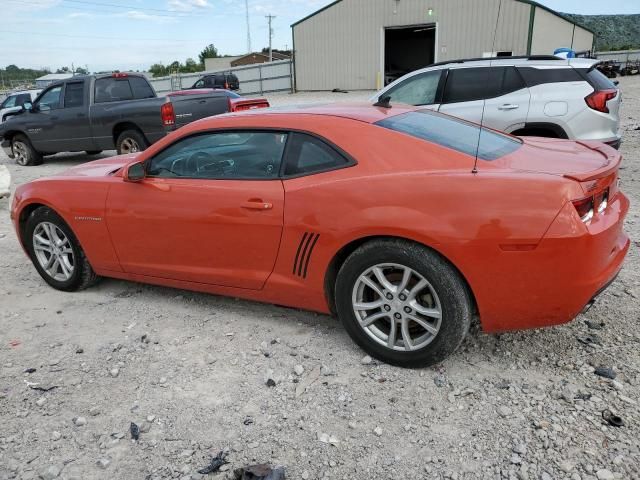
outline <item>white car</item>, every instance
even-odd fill
[[[375,102],[390,96],[390,102],[429,106],[435,110],[482,124],[488,127],[521,136],[539,136],[580,140],[597,140],[618,148],[621,141],[619,114],[621,94],[617,86],[596,69],[597,60],[581,58],[565,59],[552,56],[530,56],[464,60],[439,63],[405,75],[378,92],[371,100]]]
[[[14,92],[10,93],[0,104],[0,124],[7,120],[6,119],[10,117],[10,114],[21,110],[24,103],[27,102],[33,103],[36,97],[40,94],[41,90],[29,90]]]

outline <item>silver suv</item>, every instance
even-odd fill
[[[485,126],[520,136],[540,136],[581,140],[597,140],[618,148],[621,141],[619,114],[621,94],[617,86],[596,69],[597,60],[580,58],[567,59],[551,56],[505,57],[487,59],[459,60],[432,65],[399,78],[372,97],[373,102],[389,96],[391,102],[428,106],[435,110],[478,123],[482,122]]]

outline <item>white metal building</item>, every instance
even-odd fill
[[[57,74],[53,73],[54,74],[48,74],[38,78],[35,80],[37,88],[44,88],[53,83],[61,80],[65,80],[72,77],[74,75],[70,73]]]
[[[593,32],[569,20],[558,13],[536,2],[528,0],[337,0],[305,18],[293,24],[294,61],[295,84],[297,90],[330,90],[336,88],[355,90],[381,88],[386,79],[441,61],[488,56],[531,55],[551,55],[556,48],[566,47],[578,51],[592,50],[594,39]]]

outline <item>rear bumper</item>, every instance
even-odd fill
[[[630,245],[630,239],[622,230],[623,222],[629,208],[629,200],[619,191],[611,202],[604,215],[596,216],[588,228],[579,220],[572,205],[568,203],[561,211],[538,246],[531,251],[519,252],[503,252],[500,264],[490,267],[492,280],[489,286],[484,286],[481,292],[475,292],[483,329],[492,332],[544,327],[566,323],[574,319],[590,302],[613,282],[621,269]]]
[[[3,140],[1,141],[0,146],[5,153],[9,158],[14,158],[11,143],[9,140]]]

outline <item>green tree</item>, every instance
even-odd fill
[[[208,58],[218,58],[219,54],[217,48],[212,44],[210,44],[202,50],[199,54],[198,56],[200,61],[200,64],[204,65],[205,59]]]
[[[149,68],[149,72],[153,74],[153,77],[159,77],[166,76],[167,74],[167,69],[164,65],[160,64],[154,64]]]
[[[75,72],[76,74],[81,75],[88,75],[89,73],[87,69],[80,67],[76,67]]]

